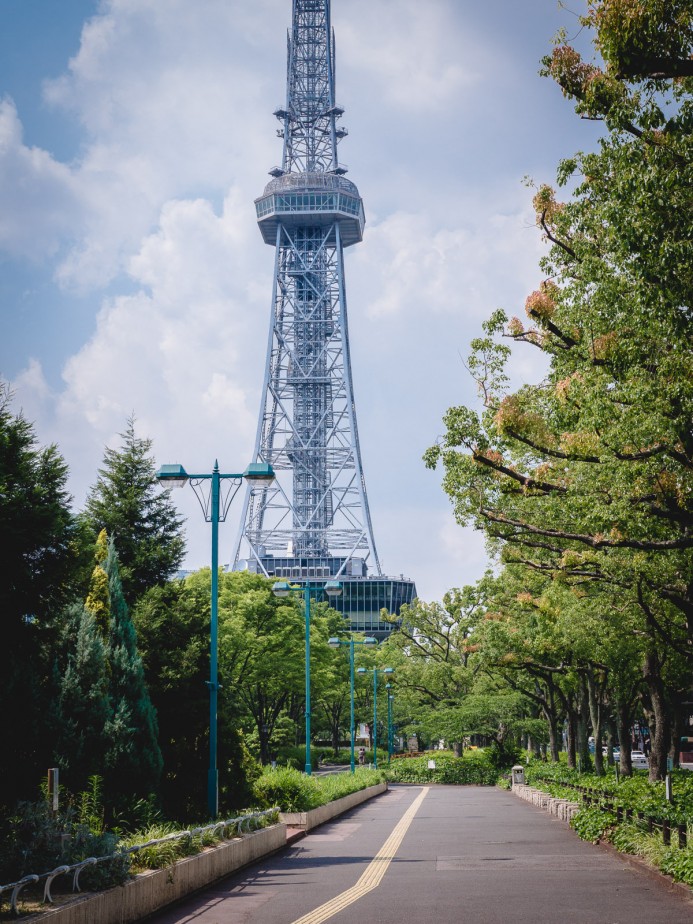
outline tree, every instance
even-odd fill
[[[183,520],[177,513],[168,493],[157,484],[155,463],[151,454],[152,440],[136,437],[134,417],[129,417],[119,450],[106,447],[102,467],[86,502],[85,517],[95,536],[104,528],[117,545],[120,564],[120,576],[126,602],[131,605],[149,588],[164,583],[180,565],[184,556]]]
[[[264,764],[270,760],[271,739],[277,722],[294,694],[304,701],[305,679],[305,616],[302,600],[275,597],[272,591],[272,582],[260,575],[238,572],[222,574],[219,589],[219,613],[220,673],[223,682],[231,688],[237,705],[241,707],[254,726],[260,741],[260,759]],[[317,701],[325,673],[330,671],[332,653],[327,644],[329,629],[328,617],[329,607],[322,603],[311,603],[311,670],[312,700]]]
[[[46,698],[47,647],[51,639],[50,618],[69,598],[76,579],[76,569],[79,558],[79,534],[69,508],[70,499],[66,490],[67,466],[54,445],[39,449],[33,427],[21,413],[14,415],[11,410],[12,393],[5,384],[0,383],[0,535],[3,539],[0,560],[0,616],[4,657],[0,680],[0,712],[3,718],[3,736],[7,745],[0,756],[0,804],[10,804],[18,797],[31,797],[49,758],[45,722],[48,704]]]
[[[107,748],[106,728],[112,711],[109,690],[109,671],[103,630],[90,610],[82,604],[75,603],[68,606],[60,618],[61,632],[55,651],[53,686],[55,693],[49,724],[53,739],[53,752],[56,764],[62,770],[62,781],[72,792],[84,790],[90,776],[103,773]]]
[[[142,661],[137,648],[137,636],[123,593],[119,573],[118,558],[113,539],[108,539],[105,550],[106,554],[97,564],[95,576],[102,570],[108,578],[108,601],[109,613],[106,652],[109,670],[109,687],[111,710],[105,729],[108,745],[106,750],[104,776],[107,789],[111,797],[125,801],[135,798],[148,796],[156,792],[162,768],[162,758],[158,743],[158,732],[156,715],[145,680]],[[101,533],[97,545],[97,555],[103,555],[105,532]]]
[[[593,5],[583,23],[595,29],[595,42],[605,57],[606,68],[585,61],[561,40],[543,67],[575,102],[579,115],[604,121],[607,132],[596,153],[575,155],[558,166],[558,185],[577,184],[571,199],[563,203],[546,183],[538,188],[534,201],[538,223],[551,247],[541,265],[545,278],[525,303],[531,326],[497,311],[485,325],[485,336],[474,341],[469,365],[483,396],[484,412],[454,407],[446,414],[447,436],[426,454],[427,465],[444,464],[445,484],[458,520],[482,528],[505,561],[579,585],[601,584],[638,611],[641,628],[649,642],[640,660],[655,723],[651,775],[657,779],[664,773],[669,734],[661,645],[672,646],[690,660],[693,651],[692,510],[693,464],[691,350],[690,336],[693,250],[689,224],[693,196],[692,103],[684,58],[690,52],[692,11],[688,2],[604,0]],[[544,382],[509,393],[504,368],[510,349],[496,340],[498,334],[540,350],[550,359],[550,370]]]
[[[171,582],[151,588],[138,600],[133,613],[147,683],[158,718],[159,738],[163,761],[161,787],[162,805],[167,816],[184,821],[204,817],[206,810],[206,787],[209,747],[209,693],[206,685],[209,675],[209,582],[187,580]],[[228,785],[227,770],[237,738],[230,712],[227,686],[219,690],[219,760],[221,789]]]
[[[13,415],[10,409],[12,394],[6,385],[0,383],[0,533],[3,538],[3,553],[0,557],[0,609],[4,642],[9,645],[26,632],[28,625],[45,620],[57,605],[65,601],[75,559],[75,551],[71,544],[75,534],[75,524],[69,507],[70,498],[66,490],[67,466],[54,445],[39,449],[33,427],[21,414]]]

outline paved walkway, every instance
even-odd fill
[[[414,924],[420,922],[439,924],[642,924],[693,924],[693,903],[670,891],[615,856],[582,841],[562,823],[504,791],[485,787],[400,786],[319,828],[283,852],[235,876],[151,920],[164,924],[319,924],[325,920],[339,924]]]

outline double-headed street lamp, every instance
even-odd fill
[[[342,640],[336,637],[329,638],[328,643],[331,647],[336,648],[340,646],[349,646],[350,652],[350,732],[351,754],[351,772],[355,773],[355,726],[354,703],[354,653],[355,645],[377,645],[377,639],[370,637],[366,637],[361,640],[355,640],[353,636],[348,640]]]
[[[374,766],[377,770],[377,677],[379,673],[389,675],[394,673],[394,669],[388,667],[383,669],[377,668],[359,668],[357,672],[361,674],[369,673],[373,672],[373,708],[374,712],[373,719],[373,740]]]
[[[305,713],[306,740],[305,753],[305,774],[312,775],[310,752],[311,726],[310,656],[310,592],[324,591],[331,598],[342,594],[342,584],[337,581],[328,581],[318,584],[312,584],[307,582],[303,585],[290,585],[286,580],[273,584],[273,593],[278,597],[287,597],[293,592],[303,592],[304,600],[305,626],[305,698],[306,702]]]
[[[217,723],[218,691],[218,524],[225,521],[231,503],[244,480],[254,488],[266,488],[274,479],[273,468],[267,463],[252,463],[241,473],[225,474],[220,471],[216,460],[211,474],[188,474],[181,464],[163,465],[155,475],[165,486],[182,488],[186,483],[190,483],[201,506],[205,520],[212,524],[210,634],[210,678],[208,682],[210,694],[210,725],[209,740],[210,750],[207,793],[208,797],[208,809],[210,817],[216,818],[218,813]],[[222,492],[222,482],[228,482],[226,491]],[[209,492],[204,489],[206,482],[211,482]]]

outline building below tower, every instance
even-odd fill
[[[416,596],[416,588],[413,581],[403,576],[391,577],[380,574],[369,575],[367,565],[363,559],[328,556],[316,558],[281,557],[267,554],[258,561],[254,559],[238,561],[237,569],[258,573],[302,587],[307,582],[318,586],[329,580],[338,580],[342,586],[342,595],[328,598],[325,592],[317,591],[315,597],[320,602],[324,601],[347,618],[350,631],[363,633],[382,641],[400,625],[398,621],[391,622],[383,619],[380,612],[384,609],[392,616],[399,617],[403,604],[411,604]]]

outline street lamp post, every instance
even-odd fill
[[[355,723],[354,700],[354,682],[355,678],[354,673],[354,653],[355,645],[377,645],[377,639],[368,636],[361,640],[355,640],[352,635],[348,641],[333,637],[328,640],[328,644],[335,649],[341,646],[349,646],[350,652],[350,742],[351,748],[350,755],[351,773],[355,773]]]
[[[379,673],[389,675],[394,673],[394,669],[388,667],[383,669],[375,668],[359,668],[357,672],[363,674],[373,672],[373,706],[374,710],[373,721],[373,740],[374,766],[377,770],[377,677]]]
[[[311,776],[312,770],[310,752],[311,724],[310,656],[310,591],[325,591],[329,597],[337,596],[342,593],[342,584],[337,581],[327,581],[321,584],[312,584],[308,581],[303,587],[305,622],[305,697],[306,701],[305,716],[306,737],[305,766],[305,773]],[[300,585],[293,586],[285,581],[273,584],[273,593],[278,597],[287,597],[293,592],[302,590]]]
[[[211,818],[216,818],[218,814],[217,720],[218,700],[218,541],[219,523],[225,521],[231,503],[244,479],[253,487],[267,487],[274,479],[273,468],[267,463],[252,463],[241,473],[225,474],[220,472],[217,460],[211,474],[188,474],[181,464],[163,465],[155,475],[168,488],[181,488],[189,482],[200,504],[206,521],[211,523],[212,529],[211,562],[210,631],[210,676],[208,684],[210,696],[209,745],[209,764],[207,784],[208,810]],[[222,494],[222,482],[229,482],[227,492]],[[207,493],[202,485],[210,481],[210,488]]]
[[[387,682],[386,689],[388,692],[388,766],[390,765],[393,748],[393,737],[392,714],[392,710],[394,695],[389,692],[391,689],[391,684]]]

